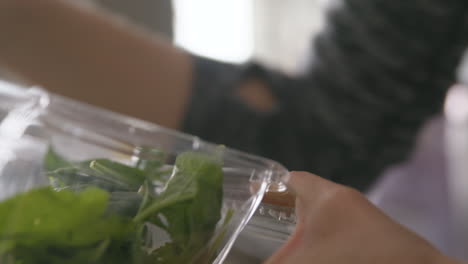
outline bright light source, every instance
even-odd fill
[[[456,85],[450,89],[445,102],[445,114],[448,120],[456,124],[460,124],[468,121],[468,87],[460,85]]]
[[[175,43],[180,46],[196,54],[207,57],[223,61],[236,63],[243,62],[249,59],[253,52],[253,0],[174,0],[175,20]]]

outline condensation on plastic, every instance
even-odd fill
[[[159,149],[169,155],[169,162],[173,162],[178,154],[188,151],[194,151],[208,154],[219,155],[219,147],[195,137],[177,132],[146,122],[118,114],[58,96],[49,94],[39,89],[22,90],[17,88],[0,86],[0,200],[48,183],[44,174],[42,162],[47,149],[51,146],[64,158],[71,161],[80,161],[98,158],[105,158],[129,164],[139,155],[142,147]],[[269,221],[277,221],[280,227],[282,222],[274,219],[294,221],[290,218],[286,219],[282,208],[272,208],[267,215],[257,210],[269,185],[273,183],[281,186],[281,179],[287,172],[284,167],[273,161],[226,148],[222,153],[224,177],[223,190],[223,212],[229,209],[235,210],[222,248],[213,263],[223,263],[236,239],[252,217],[259,220],[268,217]],[[259,187],[253,191],[251,186],[255,182]],[[272,234],[276,234],[280,228],[276,228]]]

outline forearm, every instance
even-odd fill
[[[172,47],[170,43],[160,39],[152,38],[122,23],[118,23],[91,10],[83,9],[62,0],[0,0],[0,58],[0,62],[33,83],[38,84],[54,92],[108,108],[174,128],[178,128],[184,112],[184,106],[190,92],[191,74],[191,63],[188,55]]]

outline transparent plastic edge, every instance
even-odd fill
[[[228,241],[222,250],[217,257],[213,262],[213,264],[222,264],[228,255],[235,242],[242,231],[248,223],[256,211],[260,204],[267,189],[268,185],[268,181],[263,181],[261,187],[257,192],[254,198],[254,202],[250,205],[249,212],[247,215],[236,228]]]

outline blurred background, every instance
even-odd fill
[[[289,74],[297,73],[305,62],[307,49],[311,36],[321,28],[324,7],[327,0],[222,0],[199,0],[195,1],[181,0],[79,0],[81,3],[104,8],[153,32],[157,32],[173,40],[175,44],[196,54],[222,61],[234,63],[243,63],[253,58],[273,68],[281,70]],[[0,77],[17,80],[10,72],[0,69]]]
[[[254,58],[270,66],[292,74],[299,71],[305,57],[310,37],[319,30],[322,24],[322,18],[325,0],[291,0],[287,1],[277,0],[199,0],[195,1],[185,0],[162,1],[146,0],[95,0],[96,4],[122,15],[141,25],[155,32],[161,33],[170,38],[179,46],[199,55],[227,62],[241,63]]]
[[[306,58],[311,37],[321,29],[324,11],[329,0],[291,0],[287,1],[277,0],[199,0],[195,1],[181,0],[73,0],[81,4],[103,8],[131,22],[170,39],[178,46],[198,55],[225,62],[236,63],[243,63],[249,60],[254,59],[271,68],[293,75],[299,72],[307,62]],[[0,68],[0,79],[22,83],[20,79],[8,70]]]

